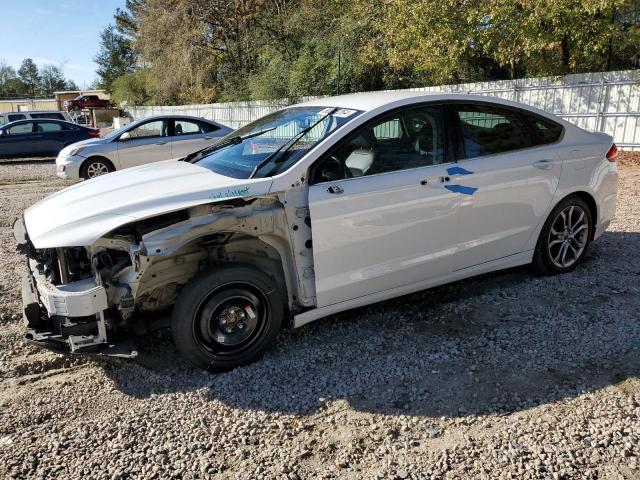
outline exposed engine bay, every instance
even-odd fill
[[[109,344],[115,339],[143,333],[166,325],[166,313],[176,300],[181,288],[201,271],[232,262],[251,264],[272,276],[285,295],[289,313],[300,312],[315,305],[315,293],[309,212],[305,205],[296,206],[295,199],[302,196],[294,190],[287,200],[276,195],[255,198],[233,199],[217,203],[201,205],[123,225],[87,247],[74,247],[35,249],[29,240],[23,219],[18,219],[14,227],[18,249],[27,255],[28,270],[23,289],[25,316],[28,326],[27,339],[47,347],[75,352],[94,350]]]

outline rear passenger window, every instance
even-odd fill
[[[542,145],[556,142],[562,134],[563,130],[562,126],[552,121],[531,115],[524,115],[524,118],[532,131],[534,136],[533,140],[535,145]]]
[[[41,122],[37,124],[37,131],[40,132],[54,132],[63,130],[62,125],[57,123],[51,122]]]
[[[11,122],[26,119],[26,116],[21,114],[11,114],[9,115],[8,116],[9,122]]]
[[[456,105],[457,112],[466,158],[472,158],[487,155],[491,155],[532,146],[533,142],[529,131],[517,112],[507,109],[486,105],[469,104],[471,105]]]
[[[199,123],[194,122],[185,120],[175,120],[175,135],[177,136],[181,135],[198,134],[204,133],[204,131]]]

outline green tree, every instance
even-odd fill
[[[46,96],[53,96],[55,91],[59,91],[66,90],[68,86],[68,83],[64,76],[63,71],[61,66],[51,65],[46,65],[39,71],[39,93]]]
[[[100,58],[105,59],[103,74],[123,101],[167,104],[200,103],[228,100],[289,98],[296,99],[306,96],[521,77],[614,69],[637,68],[640,63],[640,0],[406,0],[226,0],[127,0],[125,8],[115,13],[115,30],[105,31]],[[128,68],[111,68],[123,57]],[[130,56],[116,53],[127,51]]]
[[[111,91],[114,80],[119,77],[134,72],[136,65],[136,56],[131,46],[131,42],[118,32],[114,26],[110,25],[100,33],[100,50],[94,58],[94,62],[98,65],[96,72],[98,76],[97,87]]]
[[[16,97],[24,94],[25,88],[24,84],[20,81],[14,68],[6,63],[4,60],[0,60],[0,97]]]
[[[23,59],[23,61],[18,71],[18,76],[19,78],[25,86],[28,93],[31,97],[35,97],[38,90],[39,86],[40,79],[37,66],[34,61],[30,58]]]

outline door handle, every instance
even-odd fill
[[[445,183],[450,181],[450,177],[448,176],[439,176],[441,177],[437,177],[437,180],[442,183]],[[424,179],[420,181],[420,185],[424,186],[428,184],[430,180],[428,179]]]
[[[209,140],[210,140],[214,137],[208,136],[204,136],[204,139]]]
[[[548,159],[543,159],[545,160],[540,160],[533,163],[533,167],[543,170],[548,170],[554,167],[554,165],[553,161]]]
[[[344,191],[345,190],[341,187],[337,185],[332,185],[327,188],[327,192],[331,194],[342,194]]]
[[[163,141],[155,143],[157,145],[164,145],[168,143],[166,141]]]

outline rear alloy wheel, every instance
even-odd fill
[[[583,258],[590,242],[593,223],[588,205],[580,197],[569,197],[561,202],[553,211],[547,220],[540,235],[534,256],[534,266],[543,273],[550,274],[567,272],[573,269]]]
[[[264,273],[249,266],[239,264],[220,267],[213,271],[205,272],[197,276],[183,288],[174,307],[171,322],[174,343],[183,356],[196,366],[214,371],[223,371],[250,363],[260,357],[274,341],[282,324],[284,301],[273,279]]]
[[[94,159],[90,159],[83,164],[81,175],[85,180],[97,177],[114,171],[114,169],[110,162],[100,158],[96,158]]]

